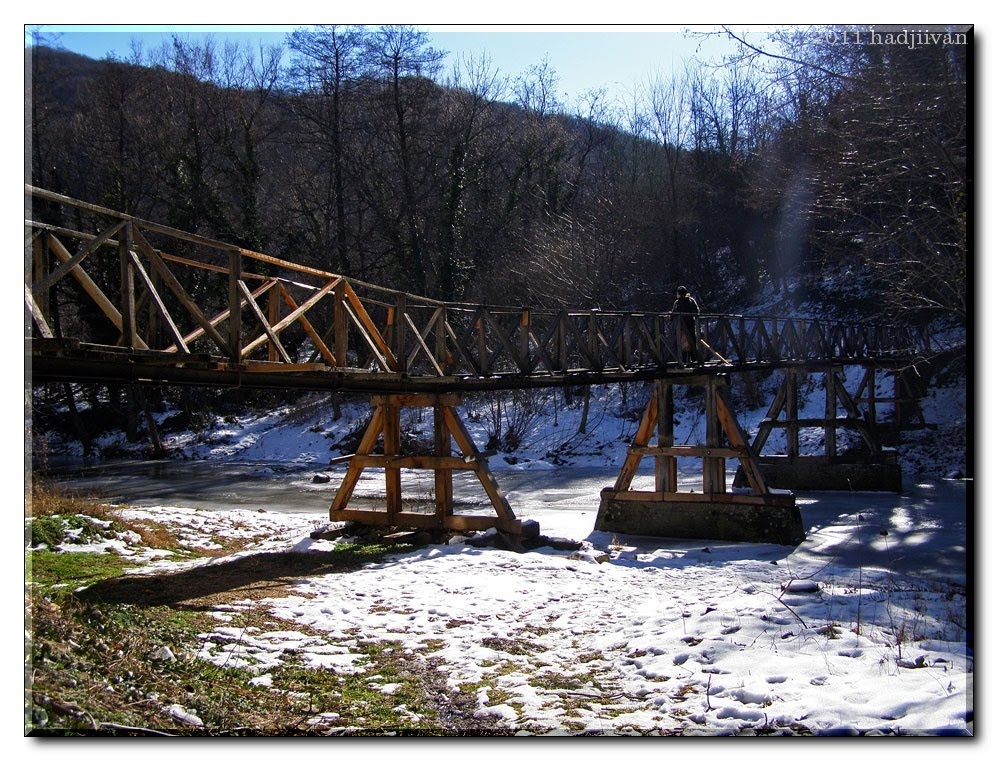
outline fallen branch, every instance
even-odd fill
[[[104,730],[131,732],[145,735],[162,736],[172,737],[177,735],[166,732],[145,727],[136,727],[106,722],[102,722],[97,729]]]

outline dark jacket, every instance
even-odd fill
[[[673,306],[672,312],[681,314],[684,323],[692,327],[694,323],[694,316],[699,314],[700,310],[699,306],[693,297],[688,294],[684,294],[676,299]]]

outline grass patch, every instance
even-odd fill
[[[31,660],[25,666],[25,735],[101,735],[282,736],[348,734],[372,735],[393,734],[437,736],[508,734],[494,718],[474,716],[478,701],[446,686],[446,675],[431,658],[404,653],[396,643],[353,645],[364,657],[364,673],[354,674],[306,666],[292,657],[270,671],[270,685],[251,683],[259,672],[214,664],[199,655],[204,645],[200,635],[219,626],[211,611],[285,592],[304,576],[327,573],[347,573],[400,549],[368,542],[339,546],[325,553],[261,553],[178,572],[136,575],[123,574],[135,562],[111,552],[26,551],[25,607]],[[137,529],[121,522],[106,505],[45,495],[27,524],[37,522],[52,540],[91,525],[108,532]],[[252,603],[232,616],[264,629],[288,627]],[[162,546],[177,546],[168,530],[150,525],[139,532]]]
[[[40,586],[43,594],[53,588],[67,586],[75,588],[120,575],[126,567],[133,565],[114,553],[68,552],[55,552],[48,550],[37,550],[26,553],[25,563],[27,578],[32,583]]]

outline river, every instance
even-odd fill
[[[885,567],[912,576],[966,585],[968,555],[968,515],[973,506],[971,481],[907,479],[902,493],[872,492],[797,492],[797,501],[808,537],[793,554],[843,562],[855,566]],[[214,460],[163,460],[159,461],[65,462],[51,465],[45,476],[65,492],[139,506],[168,506],[212,510],[251,509],[314,514],[318,519],[325,517],[345,468],[317,471],[314,466],[282,463]],[[575,466],[544,469],[503,468],[494,475],[518,517],[537,520],[543,532],[576,530],[583,539],[594,523],[602,488],[612,485],[617,475],[616,470]],[[475,513],[477,506],[491,512],[480,484],[470,473],[458,473],[454,480],[455,503]],[[428,500],[432,494],[432,474],[408,472],[404,476],[403,496]],[[367,470],[354,490],[356,500],[377,499],[384,494],[384,479],[380,471]],[[699,489],[701,473],[692,470],[680,472],[680,490]],[[651,474],[643,469],[635,479],[634,488],[650,489]],[[644,544],[691,544],[652,538]],[[315,475],[330,477],[329,482],[316,482]]]

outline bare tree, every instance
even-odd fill
[[[366,38],[364,56],[367,71],[374,81],[370,102],[371,136],[374,140],[371,167],[381,167],[382,174],[373,176],[368,188],[391,242],[399,273],[406,288],[416,293],[425,293],[427,289],[425,206],[432,163],[426,159],[433,151],[428,147],[433,131],[429,110],[434,94],[434,79],[438,73],[444,54],[430,46],[427,33],[410,26],[390,25],[380,27]]]
[[[502,113],[497,104],[508,94],[509,81],[485,54],[477,58],[465,57],[456,62],[443,94],[442,133],[447,139],[445,167],[441,177],[442,203],[436,254],[433,258],[437,295],[444,299],[460,299],[479,265],[491,255],[500,208],[494,202],[492,167],[500,163],[500,155],[509,142]]]
[[[742,60],[750,60],[764,70],[775,107],[783,119],[779,137],[791,159],[810,167],[807,179],[800,183],[812,199],[803,210],[810,226],[812,246],[831,260],[851,259],[864,263],[866,275],[880,291],[882,311],[897,317],[921,321],[944,314],[965,323],[967,310],[967,100],[970,32],[969,28],[929,27],[907,44],[884,44],[885,37],[899,29],[871,27],[809,27],[777,30],[766,45],[751,43],[727,29],[727,33],[742,44]]]
[[[349,111],[353,106],[351,98],[360,80],[366,32],[362,27],[322,26],[294,31],[287,41],[293,57],[288,78],[297,95],[291,102],[293,110],[309,128],[303,135],[298,161],[301,167],[295,184],[298,208],[316,249],[330,252],[327,266],[347,274],[358,274],[359,263],[353,261],[349,235],[348,204],[349,149],[348,145]]]

